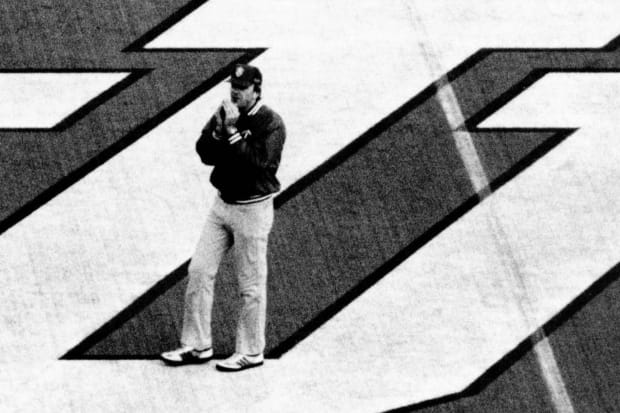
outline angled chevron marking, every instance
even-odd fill
[[[317,128],[312,123],[328,105],[289,105],[282,99],[299,84],[285,84],[291,91],[278,90],[279,72],[270,73],[269,104],[289,112],[285,120],[295,128],[282,177],[286,189],[278,199],[280,225],[274,234],[270,326],[271,361],[259,371],[229,379],[211,374],[211,369],[167,371],[156,363],[70,363],[54,360],[94,330],[104,335],[82,347],[78,358],[147,358],[175,339],[182,286],[183,264],[191,253],[211,193],[207,181],[209,171],[199,164],[191,146],[206,116],[227,90],[219,85],[232,61],[251,59],[268,47],[254,62],[286,72],[284,63],[265,64],[277,54],[275,42],[215,44],[206,41],[231,39],[220,30],[233,15],[246,22],[242,14],[228,13],[235,2],[170,0],[166,3],[118,2],[111,8],[84,2],[42,7],[28,18],[46,17],[53,28],[44,30],[51,49],[61,48],[58,42],[73,42],[71,53],[30,53],[37,40],[26,41],[25,52],[12,51],[5,62],[12,67],[77,67],[75,56],[84,55],[89,67],[119,67],[149,71],[147,75],[89,112],[66,130],[78,128],[59,140],[75,143],[76,164],[55,164],[51,160],[63,147],[37,147],[42,135],[23,134],[13,162],[20,167],[53,165],[70,177],[12,221],[3,221],[0,251],[5,287],[0,303],[4,329],[0,341],[5,359],[0,403],[26,410],[98,409],[104,393],[107,407],[127,406],[129,393],[137,408],[182,409],[273,411],[273,406],[304,406],[313,411],[375,411],[455,392],[518,342],[521,329],[483,358],[464,357],[468,365],[452,365],[459,372],[452,381],[432,384],[442,357],[427,357],[443,333],[420,335],[415,320],[432,322],[432,315],[445,314],[448,326],[458,305],[444,281],[463,275],[453,270],[442,279],[441,264],[466,266],[457,252],[482,210],[447,137],[450,132],[433,94],[435,77],[421,69],[400,102],[384,95],[393,93],[389,87],[380,88],[375,103],[393,101],[377,118],[335,132],[324,127],[340,115],[351,121],[358,94],[311,93],[319,100],[335,96],[350,103]],[[403,57],[402,67],[426,67],[424,59],[438,58],[445,70],[460,65],[449,73],[467,119],[490,108],[534,71],[543,68],[614,68],[617,40],[600,49],[619,30],[607,16],[618,6],[613,2],[585,1],[574,8],[561,6],[549,14],[539,13],[536,3],[490,2],[446,8],[446,2],[418,2],[423,19],[432,30],[422,36],[414,22],[401,19],[406,1],[379,11],[370,3],[314,3],[328,15],[344,16],[352,28],[371,28],[365,40],[381,33],[397,37],[403,24],[421,48],[405,47],[392,55]],[[577,136],[574,129],[514,127],[472,131],[486,169],[501,192],[537,168],[550,166],[546,160]],[[152,47],[167,29],[210,6],[220,7],[214,28],[220,35],[193,37],[201,44]],[[427,296],[445,305],[419,318],[408,300],[372,301],[412,291],[410,282],[431,283]],[[93,53],[97,44],[84,35],[90,23],[71,18],[98,13],[101,30],[117,33],[102,45],[121,44],[124,52]],[[228,352],[227,306],[233,301],[234,287],[224,275],[220,287],[218,352]],[[296,66],[316,71],[304,85],[324,90],[320,78],[345,58],[316,60],[297,52]],[[100,152],[99,131],[120,127],[130,131],[129,139]],[[328,18],[307,38],[330,46],[333,35],[343,35]],[[380,353],[388,348],[425,375],[421,383],[418,373],[393,367],[401,363]],[[14,26],[18,20],[4,13],[3,33],[37,36]],[[31,194],[47,186],[26,172],[24,191]],[[204,69],[203,63],[214,69],[173,77],[179,67]],[[274,12],[257,0],[256,21],[269,23],[261,13]],[[434,39],[437,56],[424,55],[427,35]],[[462,324],[472,336],[484,335],[484,327]],[[97,388],[97,396],[79,390],[86,379]],[[349,352],[360,345],[366,337],[373,352]],[[340,387],[350,398],[334,394],[333,389],[349,382],[357,388]],[[50,397],[48,389],[68,389],[64,397]],[[298,33],[289,38],[294,49],[304,44]],[[281,300],[281,292],[295,293],[299,301]],[[355,92],[361,81],[336,90]],[[179,10],[154,29],[169,10]],[[171,87],[177,92],[173,100],[164,99]],[[231,390],[245,388],[241,401]],[[560,308],[570,291],[552,305]],[[533,49],[491,50],[507,46]],[[14,199],[4,197],[6,212]],[[314,162],[298,162],[306,153]],[[184,383],[171,392],[168,383]],[[12,173],[8,159],[2,173]],[[463,33],[457,40],[446,33]],[[344,73],[368,74],[366,69]],[[161,279],[177,266],[176,274]],[[23,346],[24,339],[38,346]]]
[[[619,173],[616,166],[620,155],[615,137],[618,126],[616,115],[619,106],[620,71],[611,69],[548,69],[537,71],[537,80],[508,99],[504,96],[501,105],[487,111],[487,117],[475,122],[477,132],[540,130],[562,126],[573,127],[571,136],[548,155],[510,182],[500,188],[494,196],[481,204],[473,216],[467,216],[464,220],[478,218],[480,227],[488,225],[488,215],[499,219],[507,242],[516,253],[522,278],[519,282],[503,276],[501,281],[510,283],[503,291],[513,295],[514,304],[527,300],[528,315],[519,315],[522,309],[514,308],[514,320],[491,323],[484,327],[492,330],[494,336],[505,337],[510,334],[501,328],[514,330],[524,325],[521,336],[525,336],[533,330],[527,317],[533,317],[549,336],[619,278],[620,258],[616,246],[620,236],[616,222],[620,209],[613,183]],[[498,396],[485,393],[488,386],[527,354],[541,337],[533,333],[462,390],[451,395],[423,401],[389,411],[398,412],[420,411],[440,406],[463,406],[476,411],[489,411],[484,403],[496,404],[488,400]],[[487,250],[484,244],[478,241],[470,243],[478,252]],[[476,396],[476,402],[465,403],[462,398]],[[573,374],[568,367],[560,365],[561,373]],[[413,272],[420,266],[419,262],[410,267]],[[475,252],[459,251],[464,257]],[[481,298],[488,302],[493,299],[488,295]],[[444,253],[449,250],[447,246],[438,249]],[[542,383],[542,376],[531,380]],[[479,346],[475,352],[485,354]],[[475,276],[472,272],[462,277]],[[442,243],[443,235],[436,241]],[[489,274],[489,280],[497,276]],[[575,398],[576,405],[582,404]]]
[[[3,152],[14,155],[0,164],[4,184],[0,190],[0,233],[5,231],[142,137],[225,78],[229,69],[235,62],[251,60],[263,50],[257,49],[198,50],[150,53],[129,42],[132,31],[149,21],[144,7],[137,4],[129,6],[127,16],[141,22],[118,18],[119,10],[102,9],[101,13],[106,13],[119,21],[127,21],[118,30],[106,32],[106,41],[99,41],[95,46],[88,36],[56,38],[52,36],[41,38],[45,32],[36,27],[63,27],[67,30],[88,31],[97,27],[97,11],[88,9],[93,5],[87,2],[81,6],[67,1],[58,11],[52,12],[40,26],[29,26],[21,31],[22,36],[30,36],[38,39],[27,46],[8,50],[0,65],[0,73],[63,73],[128,72],[132,74],[92,100],[51,129],[41,128],[0,129]],[[28,48],[39,44],[41,48],[58,50],[52,57]],[[41,144],[40,151],[31,151],[29,146],[34,138]],[[83,20],[78,19],[72,10],[85,10]],[[157,28],[163,29],[173,22],[164,21]],[[158,90],[157,99],[152,94],[152,90]],[[169,0],[170,6],[179,1]],[[158,17],[149,15],[151,22]],[[7,14],[7,21],[15,17]],[[185,8],[187,14],[192,8]]]
[[[305,188],[299,182],[278,197],[279,225],[274,234],[270,291],[273,303],[269,315],[270,357],[279,357],[330,319],[425,244],[476,205],[478,197],[471,187],[451,140],[451,133],[438,104],[432,98],[435,89],[432,85],[312,173],[313,181],[304,177]],[[449,73],[468,119],[468,124],[503,101],[532,78],[554,62],[557,70],[591,70],[583,62],[590,62],[596,57],[600,70],[617,71],[616,53],[611,44],[597,50],[485,50]],[[65,356],[69,358],[150,358],[162,349],[175,344],[184,287],[183,279],[185,268],[181,266],[167,278]],[[492,182],[490,187],[497,189],[545,155],[576,130],[549,126],[545,128],[473,129],[475,142]],[[222,275],[218,316],[215,326],[217,341],[223,353],[229,352],[232,341],[229,314],[234,314],[234,283]],[[129,348],[126,343],[135,332],[167,337],[163,340],[147,340]],[[516,64],[527,55],[534,62],[529,66]],[[166,314],[167,323],[160,318],[153,326],[154,314]],[[403,139],[398,133],[403,130],[408,130],[412,139]],[[300,214],[304,215],[303,233],[298,233]],[[295,246],[309,252],[302,256],[295,254]],[[485,84],[486,93],[480,94],[479,84]],[[414,211],[424,211],[423,217]]]
[[[187,245],[173,241],[161,246],[171,254],[151,259],[144,232],[149,222],[155,222],[170,211],[171,206],[157,190],[166,191],[161,183],[178,178],[168,168],[194,160],[191,150],[184,153],[165,133],[154,138],[148,134],[225,78],[234,63],[248,61],[263,50],[199,50],[152,53],[126,46],[166,17],[165,10],[176,10],[178,1],[170,0],[159,11],[141,3],[124,4],[122,8],[102,8],[93,2],[67,2],[53,10],[38,7],[40,22],[14,31],[23,37],[35,39],[21,47],[10,48],[3,56],[0,72],[17,73],[103,73],[130,72],[129,76],[93,99],[50,129],[0,130],[0,147],[4,155],[0,161],[0,227],[2,250],[0,261],[11,264],[3,265],[2,275],[7,283],[31,282],[43,291],[53,286],[60,291],[59,301],[66,304],[57,309],[57,317],[65,320],[54,334],[56,338],[47,342],[49,353],[56,357],[75,341],[115,313],[188,254]],[[11,299],[4,300],[4,313],[26,313],[32,302],[10,292]],[[16,327],[6,329],[1,342],[3,347],[22,339]],[[93,319],[81,317],[76,301],[87,307],[94,301],[101,306],[92,310]],[[21,8],[6,10],[4,28],[11,28]],[[119,22],[103,36],[96,32],[102,21]],[[185,142],[192,140],[204,121],[197,116]],[[173,198],[199,212],[197,198],[187,200],[171,194]],[[127,277],[127,269],[134,265],[138,256],[148,263]],[[187,180],[190,189],[200,185],[200,178]],[[151,239],[159,239],[162,229],[153,229]],[[66,32],[61,36],[48,35],[60,28]],[[37,48],[56,51],[52,54],[38,52]],[[116,283],[125,287],[120,293],[116,293]]]

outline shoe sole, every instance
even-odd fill
[[[159,359],[165,363],[166,365],[176,367],[187,365],[197,365],[204,364],[212,360],[212,357],[204,359],[199,359],[188,361],[190,360],[184,360],[178,361],[167,359],[161,355],[160,354]]]
[[[221,372],[237,372],[261,366],[264,362],[262,360],[261,362],[244,366],[239,368],[231,368],[219,365],[216,365],[216,369]]]

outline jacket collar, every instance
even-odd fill
[[[258,99],[255,103],[253,107],[249,110],[247,114],[248,116],[252,116],[256,114],[261,107],[262,107],[263,103],[261,99]]]

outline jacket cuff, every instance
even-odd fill
[[[237,132],[232,135],[228,137],[228,141],[231,145],[236,143],[242,140],[243,138],[243,137],[240,132]]]

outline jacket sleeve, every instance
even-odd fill
[[[243,139],[230,146],[236,158],[258,169],[277,169],[280,162],[283,147],[286,136],[286,132],[284,124],[280,118],[275,116],[268,124],[264,131],[259,136],[252,136],[247,139]]]
[[[196,150],[202,162],[207,165],[215,165],[224,159],[227,143],[224,137],[217,137],[215,132],[216,122],[215,115],[212,116],[203,129],[200,137],[196,143]]]

